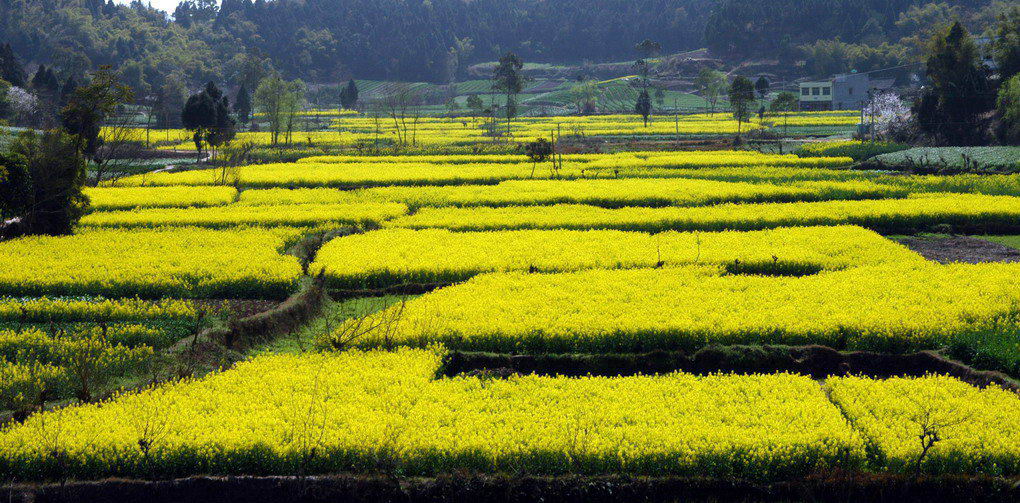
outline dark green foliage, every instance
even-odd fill
[[[12,114],[12,106],[8,96],[8,94],[11,84],[0,78],[0,121],[5,120]]]
[[[913,111],[921,130],[935,141],[949,145],[973,145],[985,141],[980,116],[991,108],[994,94],[988,80],[987,73],[979,61],[977,48],[971,36],[960,23],[956,22],[949,29],[936,34],[926,58],[927,75],[930,82],[915,105]]]
[[[67,106],[70,100],[72,93],[78,89],[79,85],[73,76],[69,76],[60,89],[59,102],[60,107],[64,107]]]
[[[754,85],[755,90],[762,99],[768,94],[771,84],[768,79],[764,76],[760,76],[756,81]]]
[[[181,119],[183,127],[194,132],[194,143],[201,154],[203,144],[208,144],[214,148],[232,140],[235,134],[235,120],[230,115],[229,101],[211,80],[201,92],[189,97],[181,113]]]
[[[633,58],[635,41],[651,37],[667,52],[701,47],[704,21],[714,0],[642,0],[635,2],[570,0],[543,3],[532,0],[432,0],[428,1],[382,0],[230,0],[219,6],[213,1],[183,2],[173,10],[174,22],[168,22],[166,13],[149,8],[146,2],[113,2],[53,0],[0,1],[0,40],[10,42],[23,61],[51,64],[63,70],[76,61],[75,74],[99,64],[111,64],[120,69],[130,62],[138,62],[151,89],[157,89],[176,72],[191,82],[203,82],[216,75],[230,75],[232,84],[246,83],[252,92],[258,80],[242,82],[233,56],[247,50],[259,50],[286,79],[300,78],[314,82],[337,82],[354,74],[360,78],[409,81],[447,81],[450,48],[469,38],[474,46],[470,60],[460,61],[462,70],[472,63],[494,60],[507,51],[542,61],[620,60]],[[103,8],[89,9],[91,3],[103,3]]]
[[[642,42],[635,45],[635,49],[645,58],[649,58],[657,56],[662,50],[662,46],[658,43],[646,38]]]
[[[554,152],[553,146],[549,141],[544,138],[540,138],[535,141],[527,143],[524,149],[527,156],[535,163],[541,162],[549,158]]]
[[[31,184],[28,169],[28,163],[24,156],[11,152],[0,150],[0,222],[22,215],[29,207]]]
[[[646,127],[648,123],[648,119],[652,112],[652,103],[647,89],[645,89],[640,92],[635,104],[635,113],[642,116],[644,121]]]
[[[999,93],[997,103],[999,118],[1000,122],[998,130],[998,137],[1003,144],[1020,145],[1020,74],[1017,74],[1002,84]]]
[[[516,115],[516,96],[523,91],[524,87],[530,79],[523,73],[523,62],[515,53],[507,53],[501,57],[492,77],[492,90],[506,96],[505,115],[508,121]]]
[[[1001,80],[1005,81],[1015,75],[1020,74],[1020,6],[1015,6],[1000,16],[993,47],[994,58],[1001,76]]]
[[[837,40],[850,44],[863,44],[877,46],[884,42],[899,42],[902,37],[917,36],[912,25],[900,23],[901,16],[912,7],[927,3],[916,0],[721,0],[713,6],[705,27],[705,44],[715,55],[733,58],[785,57],[797,54],[797,47],[821,40]],[[973,11],[988,4],[988,0],[959,0],[952,3],[955,8]]]
[[[185,102],[184,96],[186,92],[183,86],[179,81],[174,80],[170,80],[162,87],[156,90],[152,113],[155,117],[154,127],[158,129],[178,128],[182,126],[181,119],[181,112],[184,108]]]
[[[61,119],[64,129],[76,139],[78,154],[91,161],[97,161],[102,140],[100,134],[102,125],[115,112],[117,107],[134,99],[133,91],[119,82],[116,75],[107,67],[102,67],[94,76],[88,85],[75,88],[67,97],[68,104],[61,110]]]
[[[27,82],[27,75],[25,71],[9,43],[0,45],[0,79],[4,80],[17,87],[25,87]]]
[[[33,77],[31,81],[31,86],[34,91],[41,96],[49,98],[56,96],[60,89],[60,85],[55,75],[52,70],[45,67],[45,65],[40,65]]]
[[[245,85],[242,84],[237,93],[233,107],[233,109],[238,119],[241,123],[246,124],[250,121],[252,108],[251,96]]]
[[[345,109],[352,109],[357,104],[359,97],[359,91],[355,82],[352,78],[340,92],[340,100],[341,106]]]
[[[751,115],[751,107],[752,103],[755,99],[755,91],[754,84],[747,78],[739,75],[731,84],[729,91],[729,98],[734,117],[741,123],[748,121]],[[740,129],[738,124],[738,138],[740,134]]]
[[[799,47],[806,61],[806,68],[813,75],[820,78],[853,71],[863,72],[893,68],[893,70],[885,70],[882,74],[892,76],[905,83],[914,67],[903,66],[912,62],[907,46],[885,43],[876,46],[864,44],[851,44],[836,40],[820,40],[812,44]]]
[[[477,94],[472,94],[467,97],[466,102],[466,106],[473,111],[477,113],[481,113],[484,108],[484,104],[481,99]]]
[[[11,147],[11,152],[5,155],[0,161],[9,167],[9,171],[15,177],[4,181],[0,190],[0,203],[6,216],[21,218],[16,224],[0,229],[5,235],[34,234],[60,235],[70,233],[87,208],[88,200],[83,191],[85,180],[85,165],[80,156],[76,139],[60,131],[48,131],[40,134],[28,132],[21,134]]]

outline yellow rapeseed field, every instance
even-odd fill
[[[299,231],[287,229],[246,229],[223,231],[192,228],[166,228],[150,230],[99,229],[83,231],[71,236],[53,237],[48,236],[26,237],[0,243],[0,263],[12,264],[17,263],[18,267],[0,269],[0,295],[93,295],[158,298],[166,296],[184,298],[204,297],[279,298],[287,296],[296,286],[302,270],[297,258],[280,254],[285,245],[299,235]]]
[[[374,315],[382,320],[398,318],[359,338],[354,344],[367,347],[397,345],[426,346],[440,342],[454,348],[506,352],[620,352],[662,349],[696,349],[708,344],[822,344],[837,348],[859,348],[898,351],[972,343],[979,333],[989,345],[994,339],[1018,347],[1015,332],[1020,324],[1020,264],[942,265],[915,263],[858,267],[800,277],[782,277],[733,274],[720,275],[719,266],[621,270],[589,270],[562,274],[497,273],[481,275],[459,285],[441,289]],[[322,346],[333,346],[336,340],[326,337],[319,341]],[[342,335],[348,330],[343,325],[335,332]]]
[[[623,269],[692,264],[719,264],[736,271],[758,271],[773,274],[804,274],[864,265],[887,264],[914,264],[924,261],[919,255],[870,231],[851,226],[789,228],[748,232],[666,233],[651,235],[637,232],[548,230],[476,232],[453,232],[443,229],[386,229],[334,239],[321,248],[309,269],[313,272],[324,270],[332,285],[353,289],[377,288],[407,283],[460,282],[480,273],[516,271],[564,272],[588,269]]]
[[[0,475],[22,479],[67,476],[86,478],[139,474],[173,476],[180,474],[307,473],[374,470],[387,466],[405,475],[428,475],[462,469],[544,474],[566,473],[728,476],[773,479],[804,474],[827,467],[861,467],[865,460],[864,444],[812,379],[786,374],[748,376],[671,374],[662,376],[575,379],[531,376],[492,381],[471,377],[434,380],[442,354],[426,351],[406,350],[390,352],[264,356],[203,380],[185,382],[120,397],[105,404],[73,407],[38,416],[0,432]]]

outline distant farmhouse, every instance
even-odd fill
[[[872,79],[866,74],[851,73],[838,75],[829,80],[804,82],[799,84],[799,99],[800,109],[806,111],[829,110],[858,110],[863,108],[868,101],[871,93],[886,90],[892,87],[895,79]]]

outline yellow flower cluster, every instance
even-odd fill
[[[122,178],[111,183],[118,187],[234,184],[249,187],[340,187],[349,188],[391,185],[441,185],[479,183],[496,183],[500,181],[531,178],[626,177],[673,177],[686,175],[672,170],[741,166],[747,168],[750,175],[761,169],[781,167],[821,168],[845,166],[851,162],[850,158],[833,157],[800,158],[796,156],[767,154],[749,151],[713,151],[709,152],[633,152],[599,155],[584,154],[564,156],[564,166],[559,172],[553,173],[548,162],[533,165],[525,156],[513,155],[333,156],[309,157],[298,162],[243,166],[226,173],[221,170],[194,170],[170,173],[150,173]]]
[[[438,227],[456,230],[568,229],[614,229],[656,232],[668,230],[752,230],[788,226],[831,225],[858,225],[886,232],[911,232],[938,224],[947,224],[984,232],[1016,230],[1020,211],[1020,198],[1013,197],[960,194],[901,199],[753,204],[727,204],[707,207],[687,208],[677,207],[608,209],[581,205],[527,206],[496,208],[423,208],[414,214],[385,223],[393,227],[422,228]]]
[[[548,138],[552,134],[586,136],[640,136],[729,135],[741,130],[745,131],[778,125],[797,126],[851,126],[859,123],[859,113],[824,113],[796,112],[777,117],[767,117],[763,122],[756,118],[741,125],[728,114],[700,114],[676,116],[652,116],[646,126],[642,117],[635,115],[580,116],[574,117],[518,117],[509,126],[504,122],[493,123],[490,119],[481,117],[459,118],[421,117],[414,121],[403,121],[400,127],[387,117],[367,117],[336,110],[318,110],[300,113],[309,117],[341,116],[331,120],[332,131],[298,131],[291,134],[291,142],[312,146],[346,146],[362,143],[403,141],[417,145],[434,146],[454,146],[472,143],[532,141],[536,137]],[[165,149],[194,149],[191,131],[181,129],[151,130],[140,129],[128,130],[128,140],[158,143]],[[238,133],[233,141],[263,145],[272,144],[272,134],[267,131]],[[123,138],[123,132],[104,127],[102,134],[104,138]]]
[[[187,186],[171,186],[167,187],[114,187],[87,188],[84,193],[90,198],[90,208],[99,211],[120,210],[136,208],[196,207],[202,207],[222,205],[233,202],[237,196],[237,191],[234,187],[214,186],[191,187]]]
[[[799,182],[797,186],[714,181],[684,178],[663,179],[647,178],[621,179],[549,180],[513,180],[494,185],[473,185],[430,187],[386,187],[367,189],[361,193],[369,200],[401,202],[412,208],[426,207],[521,206],[564,204],[586,204],[595,206],[615,208],[630,206],[658,207],[663,206],[696,206],[717,204],[727,202],[783,202],[832,199],[860,199],[908,196],[907,190],[865,181],[831,182]]]
[[[171,297],[282,298],[294,289],[303,270],[295,257],[281,255],[281,249],[300,234],[292,229],[270,230],[256,228],[225,231],[190,228],[165,228],[150,230],[95,229],[60,237],[42,236],[21,238],[0,243],[0,262],[19,266],[0,269],[0,295],[100,295],[116,297],[140,296],[148,298]]]
[[[957,175],[929,175],[909,176],[893,175],[874,178],[877,182],[905,188],[913,192],[932,192],[973,193],[993,195],[1007,195],[1020,197],[1020,174],[1004,175],[986,175],[961,174]]]
[[[671,152],[619,154],[591,161],[585,166],[593,169],[662,168],[687,168],[733,166],[774,166],[828,168],[847,166],[854,161],[848,157],[814,157],[806,158],[793,155],[765,154],[753,151],[688,151],[686,152]]]
[[[299,159],[296,163],[315,164],[406,164],[410,163],[427,164],[510,164],[531,163],[532,159],[522,154],[427,154],[425,155],[332,155],[312,156]],[[563,154],[564,161],[573,162],[586,162],[598,159],[612,154]]]
[[[720,275],[717,267],[687,267],[659,269],[595,270],[556,274],[500,273],[479,275],[461,285],[441,289],[376,315],[385,320],[400,313],[400,319],[356,341],[360,346],[373,347],[390,343],[419,346],[441,343],[454,348],[508,352],[616,352],[679,349],[692,350],[708,344],[824,344],[832,347],[895,350],[944,347],[985,331],[983,338],[1000,337],[1016,346],[1015,332],[1020,326],[1020,264],[953,265],[899,264],[859,267],[800,277]],[[328,347],[332,341],[327,338],[320,343]]]
[[[78,390],[88,389],[91,394],[99,390],[87,388],[96,385],[103,377],[119,375],[151,359],[154,353],[153,348],[147,345],[131,347],[116,342],[116,337],[129,338],[137,336],[140,327],[115,327],[105,332],[96,327],[90,330],[62,333],[54,336],[35,329],[24,331],[0,331],[0,375],[7,374],[8,380],[0,381],[0,408],[15,409],[37,401],[45,392],[54,398],[63,398]]]
[[[928,473],[977,473],[995,476],[1008,476],[1020,473],[1020,400],[1015,392],[993,387],[978,389],[950,377],[933,375],[921,378],[895,378],[879,381],[857,377],[836,377],[826,381],[833,399],[851,422],[882,453],[882,462],[891,470],[910,473],[918,470]],[[924,447],[935,434],[937,438],[923,456]]]
[[[789,228],[749,232],[683,233],[669,232],[656,235],[617,231],[536,230],[456,233],[443,229],[410,230],[406,229],[387,229],[334,239],[320,249],[310,270],[314,272],[323,270],[332,285],[351,289],[380,288],[400,284],[462,281],[480,273],[516,271],[565,272],[589,269],[624,269],[693,264],[720,264],[735,272],[753,271],[774,274],[806,274],[855,266],[882,264],[914,264],[924,261],[919,255],[870,231],[855,226]]]
[[[392,185],[439,185],[473,183],[496,183],[503,180],[530,178],[533,168],[525,165],[473,164],[439,165],[415,163],[326,164],[284,163],[246,166],[237,169],[236,184],[249,187],[330,187],[351,188]],[[174,173],[158,173],[122,178],[115,183],[119,186],[215,185],[224,183],[218,170],[194,170]]]
[[[435,378],[442,354],[416,350],[389,352],[263,356],[202,380],[185,382],[122,396],[108,403],[67,408],[34,417],[0,432],[0,476],[21,480],[58,477],[95,478],[136,475],[281,473],[298,474],[391,469],[405,475],[430,475],[460,470],[546,474],[578,473],[589,474],[617,473],[735,477],[775,480],[833,467],[858,468],[866,463],[865,444],[811,378],[787,374],[694,376],[687,374],[602,378],[516,377],[505,380],[487,380],[476,377]]]
[[[155,208],[130,211],[115,211],[96,213],[85,216],[80,222],[84,227],[111,228],[154,228],[166,226],[194,226],[221,229],[242,226],[289,226],[352,225],[376,227],[384,220],[405,215],[408,209],[404,204],[385,202],[301,205],[273,205],[255,206],[243,204],[204,208]]]
[[[117,299],[7,298],[0,297],[0,321],[31,322],[51,322],[90,321],[94,322],[133,321],[152,319],[194,320],[198,315],[193,304],[185,300],[163,299],[155,302],[136,299]]]

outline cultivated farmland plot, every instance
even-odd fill
[[[898,148],[847,142],[805,146],[797,156],[743,150],[633,151],[563,155],[562,165],[533,161],[514,147],[492,154],[445,149],[491,139],[460,119],[426,118],[421,131],[422,155],[335,151],[291,162],[132,175],[87,190],[93,204],[72,235],[22,237],[1,242],[0,285],[0,478],[28,482],[235,475],[385,474],[389,477],[627,475],[770,484],[840,473],[874,477],[932,477],[968,481],[1020,476],[1020,265],[1016,263],[936,263],[896,240],[905,234],[986,234],[1007,246],[1020,231],[1020,174],[918,175],[851,169],[865,151]],[[676,124],[660,116],[647,127],[630,116],[525,118],[513,126],[517,142],[546,136],[557,126],[591,136],[674,135]],[[342,115],[334,119],[348,130],[319,131],[311,142],[347,144],[371,138],[369,117]],[[841,112],[793,115],[790,127],[845,127],[857,118]],[[686,117],[689,134],[724,133],[737,126],[727,116]],[[385,93],[385,83],[358,82],[364,93]],[[164,131],[166,148],[190,138]],[[267,144],[265,133],[244,133],[244,140]],[[479,92],[481,84],[468,82],[458,92]],[[773,128],[774,118],[749,127]]]

